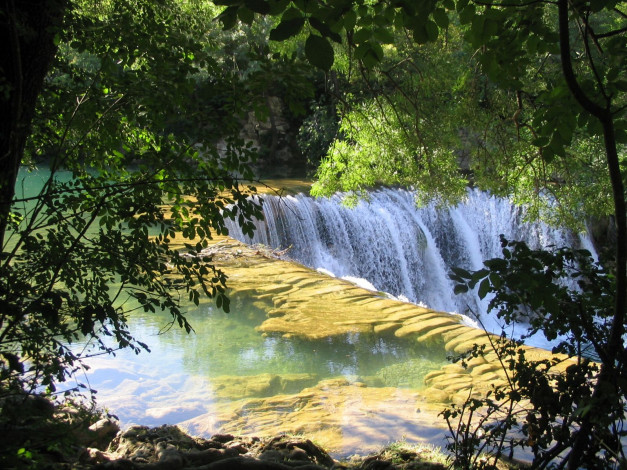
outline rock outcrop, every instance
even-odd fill
[[[408,447],[399,447],[392,457],[389,450],[365,457],[354,457],[351,462],[340,463],[331,458],[323,449],[308,439],[291,436],[277,436],[264,439],[253,437],[240,438],[229,434],[214,435],[211,439],[192,438],[175,426],[164,426],[153,428],[134,426],[116,436],[106,452],[88,449],[83,456],[82,464],[104,470],[201,470],[290,470],[296,468],[301,470],[356,469],[370,470],[375,469],[445,469],[444,465],[425,461],[419,451]]]

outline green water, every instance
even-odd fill
[[[251,375],[263,373],[292,374],[304,372],[318,374],[322,377],[342,376],[364,381],[368,376],[374,376],[383,369],[418,357],[425,357],[425,364],[432,364],[433,359],[425,356],[429,351],[418,347],[415,341],[395,341],[371,335],[350,335],[318,341],[261,336],[255,329],[265,318],[265,313],[252,305],[249,298],[234,298],[232,313],[226,314],[207,305],[189,315],[196,332],[190,339],[183,331],[173,332],[171,346],[183,348],[184,369],[190,373],[202,375]],[[422,382],[422,376],[408,378],[408,386],[418,387]],[[389,376],[383,386],[398,386],[401,379]],[[441,365],[442,357],[438,357],[437,366]]]
[[[135,338],[147,344],[151,351],[137,355],[129,350],[118,351],[114,356],[97,356],[86,359],[86,368],[76,375],[76,379],[96,391],[97,404],[117,416],[124,427],[133,424],[153,425],[175,424],[199,417],[212,417],[222,405],[243,400],[253,400],[249,406],[256,406],[254,400],[281,394],[296,394],[327,379],[342,377],[350,384],[418,390],[424,386],[424,376],[447,362],[443,348],[425,347],[412,340],[382,335],[350,334],[313,341],[304,339],[262,335],[256,328],[266,319],[266,312],[253,305],[255,299],[238,296],[231,298],[231,313],[227,314],[208,303],[189,307],[187,317],[195,331],[189,335],[177,327],[165,327],[171,319],[168,313],[153,314],[136,311],[129,318],[129,328]],[[17,197],[32,197],[38,193],[48,176],[46,169],[27,174],[22,171],[18,186]],[[409,413],[405,424],[388,418],[389,439],[397,439],[414,423]],[[379,437],[377,444],[384,444],[388,439]],[[386,417],[385,404],[381,416]]]
[[[119,351],[115,357],[97,357],[87,361],[91,368],[84,376],[97,392],[98,403],[110,409],[126,424],[134,423],[151,425],[178,422],[206,412],[210,404],[245,398],[265,397],[280,393],[296,393],[327,378],[345,377],[350,383],[358,382],[373,387],[423,388],[424,374],[441,367],[446,361],[442,348],[426,348],[413,341],[374,335],[352,334],[315,341],[277,336],[264,336],[255,329],[265,319],[265,312],[252,305],[252,298],[234,297],[228,314],[207,303],[189,311],[187,315],[195,331],[189,335],[177,327],[163,330],[169,319],[167,314],[134,314],[129,321],[131,331],[136,338],[148,344],[152,352],[136,355],[130,351]],[[236,377],[251,377],[261,374],[280,375],[282,380],[251,394],[250,389],[242,396]],[[221,383],[221,393],[215,393],[216,383]],[[159,413],[151,412],[156,409],[167,410]]]

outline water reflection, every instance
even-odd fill
[[[266,317],[266,312],[255,306],[250,299],[240,295],[232,299],[232,311],[228,315],[208,303],[188,312],[188,317],[196,332],[189,335],[177,328],[161,331],[168,320],[168,315],[143,314],[135,315],[129,321],[132,334],[149,345],[151,353],[136,355],[129,351],[121,351],[114,357],[99,357],[88,360],[91,369],[86,376],[91,387],[96,388],[98,403],[117,415],[125,426],[133,423],[149,425],[173,424],[196,419],[191,427],[198,433],[207,434],[222,431],[229,412],[234,412],[232,406],[239,407],[252,417],[261,419],[250,426],[257,434],[264,425],[275,431],[279,423],[288,423],[291,418],[282,416],[259,418],[259,412],[267,413],[272,404],[260,400],[270,397],[285,412],[300,413],[308,407],[315,413],[314,406],[308,402],[315,393],[318,405],[333,402],[332,406],[350,409],[356,405],[389,414],[392,409],[405,414],[399,407],[399,399],[389,387],[399,388],[402,403],[415,412],[415,390],[422,388],[424,375],[430,371],[441,367],[446,361],[444,351],[437,348],[427,348],[413,341],[375,335],[349,334],[315,341],[262,335],[255,329]],[[364,411],[350,411],[350,427],[368,420],[368,413]],[[355,390],[369,395],[367,405],[355,402],[352,406],[341,393],[349,393],[352,401],[356,400]],[[386,390],[384,396],[392,401],[378,403],[377,390]],[[319,392],[301,393],[309,387],[318,387]],[[323,392],[329,395],[323,399]]]

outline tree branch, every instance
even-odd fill
[[[558,0],[558,16],[560,49],[563,74],[570,91],[580,105],[602,124],[607,163],[612,187],[617,234],[615,259],[616,263],[616,290],[612,323],[609,338],[605,350],[609,361],[603,363],[593,392],[591,405],[595,408],[583,414],[582,422],[572,445],[572,451],[568,459],[568,468],[573,469],[578,468],[591,443],[596,418],[603,419],[598,413],[607,413],[605,406],[613,391],[616,391],[616,367],[621,362],[622,346],[622,336],[624,332],[625,311],[627,296],[627,224],[625,194],[617,150],[613,117],[610,98],[606,99],[606,106],[602,107],[591,100],[581,88],[577,81],[572,65],[570,48],[569,27],[569,0]]]

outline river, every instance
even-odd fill
[[[472,323],[464,307],[469,306],[486,319],[485,305],[477,297],[455,298],[447,272],[453,264],[476,269],[483,259],[498,255],[498,234],[526,239],[534,246],[588,241],[536,224],[523,224],[520,212],[505,201],[471,190],[466,204],[443,211],[433,207],[416,209],[410,191],[389,189],[372,192],[370,200],[350,210],[341,206],[340,197],[318,201],[301,194],[281,198],[265,196],[266,222],[258,221],[255,239],[248,240],[231,225],[231,235],[250,243],[261,243],[286,252],[281,258],[225,240],[218,240],[214,248],[222,253],[222,267],[230,278],[231,313],[226,314],[208,301],[184,306],[194,330],[190,335],[177,328],[167,328],[169,313],[153,314],[137,311],[129,317],[130,332],[152,350],[138,355],[125,349],[112,356],[90,357],[77,378],[96,391],[97,404],[118,417],[123,425],[179,424],[193,434],[208,436],[220,432],[268,435],[284,432],[311,436],[337,456],[369,452],[395,439],[444,445],[445,424],[437,415],[446,404],[498,379],[493,373],[463,371],[446,360],[452,352],[465,350],[457,337],[480,338],[483,333],[463,325]],[[23,180],[24,195],[34,195],[46,175],[38,171]]]

